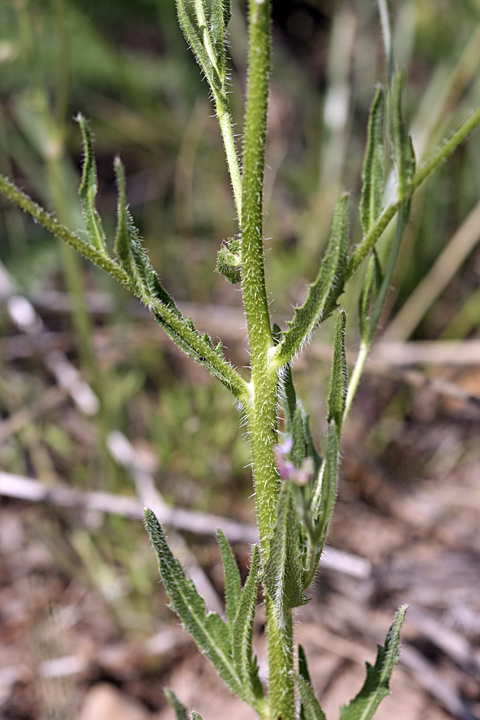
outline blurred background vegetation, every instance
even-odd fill
[[[235,364],[247,365],[239,292],[213,271],[220,242],[237,231],[220,136],[200,73],[177,27],[174,0],[9,0],[0,3],[0,169],[71,228],[83,228],[77,193],[82,157],[80,134],[74,118],[79,111],[88,118],[94,135],[99,177],[98,209],[112,238],[115,221],[114,155],[121,155],[127,171],[129,205],[155,268],[174,297],[204,319],[205,330],[222,337]],[[97,394],[101,409],[92,417],[84,417],[66,400],[24,422],[0,444],[0,467],[8,472],[85,489],[135,494],[131,474],[113,458],[107,447],[112,431],[121,431],[143,456],[166,502],[251,520],[251,484],[246,443],[238,429],[237,413],[226,393],[163,341],[160,329],[110,279],[77,257],[1,198],[0,203],[0,258],[20,292],[31,300],[43,320],[48,342],[64,350]],[[384,80],[385,64],[375,3],[357,0],[274,0],[274,45],[266,183],[267,278],[275,321],[283,323],[313,277],[329,231],[333,206],[343,189],[350,191],[353,211],[358,200],[367,116],[375,84]],[[468,252],[451,263],[452,279],[443,284],[430,275],[433,264],[480,197],[480,135],[476,132],[417,196],[383,326],[392,341],[478,338],[480,256],[472,238]],[[397,61],[408,67],[407,108],[419,162],[480,103],[480,0],[400,0],[391,3]],[[49,542],[68,578],[79,569],[97,587],[125,630],[151,632],[152,597],[157,591],[155,573],[142,528],[116,517],[97,529],[49,515],[35,519],[34,532]],[[414,474],[432,460],[432,447],[409,453],[407,437],[396,432],[432,418],[439,406],[419,403],[419,393],[401,381],[387,384],[366,377],[344,454],[352,450],[360,464],[368,454],[398,476],[398,456]],[[38,358],[41,351],[15,344],[17,333],[3,305],[0,318],[2,336],[0,412],[4,419],[41,403],[53,380]],[[327,327],[315,343],[317,359],[298,362],[298,381],[317,436],[323,431],[325,371],[329,364]],[[233,0],[230,33],[233,111],[241,144],[246,42],[245,2]],[[343,298],[350,317],[348,345],[355,350],[357,293]],[[432,301],[419,298],[405,315],[401,309],[422,281],[432,291]],[[456,456],[471,452],[479,433],[469,426]],[[352,211],[352,238],[358,240],[358,221]],[[66,543],[55,543],[59,530]]]

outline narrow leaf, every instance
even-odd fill
[[[188,720],[188,716],[186,707],[179,701],[174,691],[170,688],[165,688],[164,692],[169,702],[175,713],[176,720]]]
[[[367,139],[367,146],[362,175],[362,186],[360,206],[360,215],[364,236],[369,232],[381,213],[384,188],[384,169],[383,165],[384,157],[383,131],[384,101],[383,91],[379,88],[376,93],[372,105],[368,124]]]
[[[334,420],[329,423],[327,438],[325,458],[322,468],[320,492],[318,497],[313,499],[311,512],[316,521],[315,532],[317,540],[318,550],[318,560],[323,549],[336,498],[338,481],[338,472],[339,450],[340,444],[339,437],[340,433]]]
[[[309,292],[305,303],[300,307],[296,308],[293,320],[288,323],[289,327],[277,349],[276,355],[280,365],[284,365],[299,351],[301,347],[310,337],[315,327],[332,313],[336,306],[336,301],[343,291],[349,243],[348,234],[348,195],[343,195],[338,202],[334,214],[330,239],[317,278],[309,288]]]
[[[305,604],[308,600],[303,592],[302,583],[302,572],[299,542],[300,531],[298,514],[294,503],[293,494],[294,488],[292,483],[286,482],[280,494],[277,506],[277,520],[270,543],[270,552],[265,565],[262,581],[273,603],[280,622],[282,622],[285,610]]]
[[[286,425],[287,432],[291,434],[291,428],[297,404],[297,400],[290,363],[287,363],[282,373],[283,379],[284,404]]]
[[[300,695],[302,712],[303,712],[302,718],[306,720],[326,720],[325,715],[318,701],[310,684],[304,680],[301,676],[296,675],[295,678]]]
[[[405,128],[402,110],[402,104],[405,81],[405,71],[401,68],[394,75],[389,98],[388,108],[390,139],[393,157],[397,169],[398,185],[398,199],[401,201],[412,193],[412,185],[415,174],[416,164],[412,140]]]
[[[307,684],[311,685],[311,679],[309,671],[305,652],[303,646],[299,643],[298,650],[298,659],[299,675]]]
[[[222,530],[218,530],[218,537],[224,569],[225,577],[225,591],[226,613],[229,623],[233,625],[237,612],[241,595],[241,579],[236,561],[227,539]]]
[[[197,711],[192,711],[191,716],[191,720],[202,720],[202,718],[199,713],[195,712]]]
[[[145,509],[145,522],[158,559],[160,571],[166,590],[171,602],[171,608],[179,616],[186,631],[192,636],[199,648],[212,663],[220,677],[224,680],[231,691],[243,700],[245,696],[244,688],[231,659],[230,635],[228,628],[218,614],[212,613],[206,614],[205,602],[198,593],[193,582],[187,580],[179,562],[173,555],[168,546],[162,529],[152,510]]]
[[[255,544],[252,557],[249,575],[243,589],[236,617],[233,625],[232,640],[233,656],[237,671],[246,689],[253,696],[263,696],[263,691],[258,676],[258,668],[252,657],[252,644],[260,567],[260,557],[258,548]]]
[[[329,393],[327,405],[328,409],[328,414],[327,418],[328,422],[334,421],[338,429],[341,428],[345,405],[345,401],[347,390],[347,371],[345,351],[345,337],[346,315],[345,311],[341,311],[338,316],[335,329],[334,350]]]
[[[176,0],[177,14],[179,23],[187,43],[204,73],[212,89],[218,88],[218,80],[215,79],[215,71],[211,60],[197,31],[197,29],[191,21],[185,0]]]
[[[306,656],[303,646],[299,643],[298,650],[298,662],[299,676],[305,683],[311,687],[311,680],[308,668]],[[306,720],[306,712],[301,701],[300,708],[300,720]]]
[[[226,77],[226,55],[225,20],[225,14],[224,5],[222,0],[212,0],[212,4],[210,18],[210,28],[214,46],[218,70],[221,78],[225,83]]]
[[[359,299],[358,313],[360,337],[364,343],[369,344],[371,340],[370,333],[370,317],[372,306],[382,282],[382,272],[378,256],[374,248],[368,264],[363,287]]]
[[[78,114],[76,119],[79,124],[82,133],[84,146],[84,158],[82,178],[79,191],[82,207],[85,226],[89,240],[92,246],[99,251],[107,254],[106,239],[100,216],[95,206],[95,200],[98,188],[98,183],[95,159],[91,135],[88,123],[82,115]]]
[[[367,674],[365,682],[361,690],[349,705],[341,708],[339,720],[371,720],[375,713],[381,700],[390,693],[389,685],[394,667],[399,658],[400,639],[400,631],[407,609],[407,605],[403,605],[397,612],[393,623],[387,635],[384,646],[377,646],[377,657],[374,667],[366,662]]]

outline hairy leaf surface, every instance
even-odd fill
[[[179,701],[174,691],[170,688],[165,688],[164,692],[169,702],[175,713],[176,720],[188,720],[188,715],[186,707]]]
[[[360,206],[360,215],[364,236],[370,231],[381,213],[384,188],[384,169],[383,165],[384,159],[383,124],[384,112],[384,95],[382,90],[378,88],[372,104],[368,125],[366,153],[362,173],[362,186]]]
[[[294,502],[293,494],[294,488],[292,483],[286,482],[280,494],[277,506],[277,520],[270,543],[270,552],[264,570],[262,581],[273,603],[281,623],[285,610],[306,604],[308,601],[303,591],[302,582],[302,568],[300,558],[299,536],[300,531],[298,514]]]
[[[99,251],[108,254],[106,243],[106,239],[100,216],[95,206],[95,200],[98,188],[98,183],[95,158],[93,148],[91,133],[86,119],[80,114],[76,117],[83,135],[84,151],[84,158],[82,178],[79,191],[82,207],[85,226],[90,243]]]
[[[389,96],[388,111],[388,115],[390,135],[390,140],[392,147],[392,152],[397,171],[398,183],[398,199],[402,200],[410,195],[416,167],[415,155],[411,137],[406,130],[402,110],[402,102],[405,83],[405,71],[402,69],[396,71],[393,80]]]
[[[263,691],[258,676],[258,668],[252,657],[252,644],[260,567],[260,557],[258,547],[255,544],[253,552],[249,574],[241,595],[237,613],[234,621],[232,635],[232,644],[233,656],[237,671],[246,688],[251,693],[252,697],[259,696],[263,697]]]
[[[338,316],[335,329],[334,350],[329,393],[327,405],[328,409],[328,413],[327,418],[328,422],[334,421],[339,431],[342,425],[347,389],[347,371],[345,349],[345,337],[346,313],[342,310]]]
[[[389,685],[394,667],[399,658],[400,636],[401,627],[408,607],[404,604],[397,612],[393,623],[387,635],[384,646],[377,646],[377,657],[374,667],[366,662],[367,674],[365,682],[361,690],[348,706],[342,706],[339,720],[371,720],[375,713],[381,700],[390,693]]]
[[[319,702],[311,686],[303,677],[296,675],[295,678],[300,695],[302,712],[303,712],[302,718],[306,720],[326,720],[325,714],[324,714]]]
[[[335,308],[337,299],[343,291],[349,245],[348,204],[348,195],[343,195],[338,202],[335,209],[330,240],[317,277],[313,284],[309,286],[309,292],[305,303],[301,306],[296,308],[293,320],[288,323],[289,327],[278,347],[277,357],[281,364],[286,364],[300,349],[304,342],[308,340],[315,327],[332,313]]]
[[[168,546],[162,529],[156,517],[152,511],[147,509],[145,513],[145,522],[158,559],[160,571],[166,590],[171,602],[171,608],[180,618],[186,630],[193,638],[201,650],[212,663],[218,673],[227,684],[230,690],[240,698],[245,699],[245,689],[234,666],[231,656],[230,634],[227,626],[217,613],[206,614],[205,602],[198,592],[193,582],[187,580],[179,562],[173,555]]]
[[[227,539],[222,530],[218,530],[218,539],[220,547],[225,576],[225,595],[226,613],[229,623],[233,625],[237,612],[242,592],[240,575],[236,561]]]

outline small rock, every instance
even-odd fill
[[[85,697],[78,720],[150,720],[153,716],[136,702],[113,686],[106,683],[98,684],[91,688]]]

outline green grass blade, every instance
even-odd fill
[[[237,612],[242,592],[240,575],[236,561],[227,539],[222,530],[218,530],[218,539],[220,547],[224,570],[225,578],[225,597],[226,613],[229,623],[233,625]]]
[[[364,236],[368,233],[380,215],[382,207],[382,199],[384,191],[384,144],[383,140],[384,96],[383,91],[378,88],[372,104],[368,125],[366,153],[362,173],[362,185],[360,207],[360,215]]]
[[[286,364],[301,348],[304,343],[308,341],[317,325],[326,319],[335,308],[337,299],[343,291],[347,257],[349,245],[348,212],[348,195],[343,195],[338,202],[335,209],[330,240],[321,265],[317,278],[309,288],[309,292],[305,303],[301,306],[296,308],[293,320],[288,323],[289,327],[276,349],[275,356],[276,361],[280,367]]]
[[[168,546],[162,529],[152,510],[145,509],[145,522],[158,559],[160,571],[167,594],[170,598],[172,610],[179,616],[185,629],[195,641],[200,649],[210,661],[219,675],[226,683],[230,690],[240,698],[245,699],[245,689],[234,666],[231,655],[230,635],[228,627],[216,613],[206,614],[205,602],[198,593],[192,581],[188,581],[179,562],[173,555]]]
[[[90,243],[99,251],[108,254],[106,243],[106,239],[100,216],[95,206],[95,200],[98,188],[98,183],[95,158],[93,148],[91,133],[86,119],[79,113],[76,119],[79,124],[82,133],[84,148],[84,157],[82,178],[79,191],[82,207],[85,226]]]
[[[306,720],[326,720],[325,715],[317,699],[311,686],[303,677],[296,675],[295,678],[300,695],[302,712],[303,712],[302,718]]]
[[[367,674],[365,682],[361,690],[349,705],[341,708],[339,720],[371,720],[375,713],[381,700],[389,694],[389,685],[394,667],[399,658],[400,636],[400,631],[407,609],[407,605],[403,605],[397,612],[393,623],[387,635],[384,646],[377,646],[377,657],[374,667],[366,662]]]

